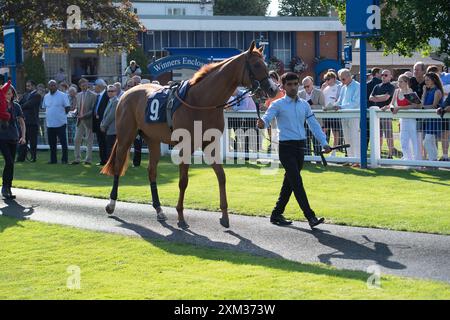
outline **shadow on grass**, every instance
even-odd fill
[[[361,271],[350,271],[333,269],[318,265],[310,265],[292,261],[286,260],[278,254],[260,247],[255,244],[250,240],[230,230],[224,232],[240,240],[237,245],[218,241],[214,241],[205,236],[196,233],[190,230],[182,230],[175,228],[164,222],[160,223],[163,227],[171,231],[171,235],[165,236],[154,231],[137,224],[130,223],[120,218],[113,216],[109,218],[121,223],[120,227],[131,230],[141,236],[141,238],[155,246],[171,254],[194,256],[203,259],[217,261],[224,261],[240,265],[252,265],[265,267],[287,271],[312,273],[312,274],[338,277],[366,282],[369,275]],[[352,258],[361,259],[370,259],[376,257],[376,261],[387,268],[387,260],[389,256],[383,257],[387,252],[379,251],[375,254],[368,248],[362,249],[363,246],[354,242],[334,236],[328,235],[328,238],[319,235],[318,238],[321,243],[328,243],[330,246],[332,241],[341,242],[345,242],[344,247],[349,246],[349,249],[344,249],[346,253],[352,248],[358,248],[362,255]],[[391,267],[402,269],[404,266],[395,262],[389,261]],[[208,248],[228,250],[231,254],[223,255],[220,251],[206,249]],[[190,248],[187,244],[203,247],[202,249],[197,248]],[[259,256],[253,258],[249,257],[248,254]],[[304,229],[298,229],[302,231],[308,231]],[[173,243],[179,244],[174,247]]]
[[[17,226],[19,221],[24,220],[29,216],[33,214],[35,206],[29,207],[25,207],[21,205],[14,200],[3,200],[4,206],[2,206],[0,202],[0,208],[1,216],[9,218],[10,219],[2,219],[2,222],[0,224],[0,233],[8,228],[12,227]]]

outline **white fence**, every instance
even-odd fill
[[[449,128],[444,126],[443,122],[434,110],[417,110],[401,111],[395,115],[388,111],[384,112],[376,108],[371,108],[367,120],[369,130],[368,135],[370,142],[368,146],[368,163],[373,168],[386,165],[405,166],[434,167],[450,168],[450,162],[446,161],[429,160],[427,150],[424,146],[425,135],[422,127],[424,122],[433,121],[437,127],[436,133],[428,136],[426,142],[428,146],[432,143],[436,144],[437,159],[441,158],[444,154],[448,156]],[[221,154],[223,159],[230,163],[235,159],[245,159],[278,160],[278,137],[275,121],[272,125],[271,132],[267,129],[262,130],[256,129],[257,112],[225,112],[225,130],[221,140]],[[345,132],[342,128],[342,121],[348,119],[359,119],[359,111],[344,110],[335,112],[314,111],[316,117],[322,125],[330,145],[348,143],[343,137]],[[408,119],[415,120],[418,145],[420,154],[412,159],[406,159],[402,154],[400,119]],[[352,157],[343,150],[325,156],[329,163],[360,163],[360,156]],[[39,149],[48,149],[48,145],[45,125],[45,116],[41,114],[41,122],[38,140]],[[314,142],[312,138],[305,154],[305,160],[320,162],[321,158],[314,151]],[[75,119],[68,118],[68,140],[69,148],[73,150],[73,140],[75,132]],[[164,155],[170,154],[172,148],[162,143],[161,148]],[[445,114],[444,119],[450,123],[450,114]],[[380,137],[380,130],[384,133],[382,145]],[[149,153],[144,144],[142,152]],[[94,140],[94,150],[98,150],[96,142]],[[196,152],[195,156],[201,156],[202,152]],[[359,140],[359,126],[356,129]]]

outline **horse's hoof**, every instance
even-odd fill
[[[105,211],[110,215],[112,215],[113,214],[115,209],[108,204],[105,208]]]
[[[228,228],[230,227],[229,221],[228,217],[227,219],[221,218],[220,219],[220,223],[223,227]]]
[[[177,224],[178,227],[184,230],[189,229],[190,226],[183,220],[183,221],[180,222],[180,220]]]
[[[158,212],[160,213],[157,212],[157,221],[162,222],[166,221],[167,220],[167,216],[165,215],[163,211]]]

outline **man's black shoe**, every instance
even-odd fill
[[[69,164],[74,165],[79,165],[80,163],[80,161],[73,161]]]
[[[288,225],[292,224],[292,221],[288,220],[285,219],[284,216],[280,215],[278,216],[273,216],[270,218],[270,222],[273,224],[279,225],[281,226]]]
[[[323,218],[319,218],[318,220],[318,218],[314,216],[310,218],[307,218],[309,224],[312,229],[318,225],[322,224],[323,222],[324,224],[325,219]]]
[[[16,196],[12,194],[11,188],[9,187],[8,186],[7,191],[9,196],[8,199],[16,199]]]
[[[2,187],[2,188],[1,192],[3,197],[6,199],[16,199],[16,196],[12,194],[11,189],[12,188],[6,187]]]

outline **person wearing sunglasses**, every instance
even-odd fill
[[[303,89],[299,93],[299,97],[307,101],[310,105],[312,110],[322,110],[325,105],[325,97],[322,91],[314,87],[314,80],[311,76],[307,76],[302,80]],[[315,139],[311,131],[307,128],[305,123],[305,127],[307,131],[306,150],[305,155],[311,155],[311,140],[313,145],[314,155],[316,156],[320,155],[321,147],[319,141]],[[323,122],[320,120],[318,120],[322,127],[323,129]]]
[[[111,153],[116,139],[115,114],[119,99],[117,97],[117,88],[113,85],[109,85],[107,88],[107,92],[109,99],[109,101],[104,114],[102,121],[100,125],[100,129],[106,136],[106,142],[107,158],[109,159]]]
[[[315,213],[310,206],[308,200],[300,173],[303,167],[306,142],[306,132],[304,124],[307,122],[313,134],[323,147],[326,153],[331,152],[331,148],[327,145],[326,137],[310,106],[307,101],[298,97],[299,77],[296,73],[288,72],[282,76],[282,80],[283,88],[286,92],[286,96],[272,103],[272,104],[262,119],[258,119],[257,124],[260,129],[267,128],[275,117],[278,123],[279,137],[279,158],[286,172],[278,200],[270,218],[271,223],[282,226],[291,224],[293,221],[286,220],[283,215],[292,193],[294,193],[296,200],[308,222],[311,228],[312,228],[324,222],[324,218],[317,218]]]

